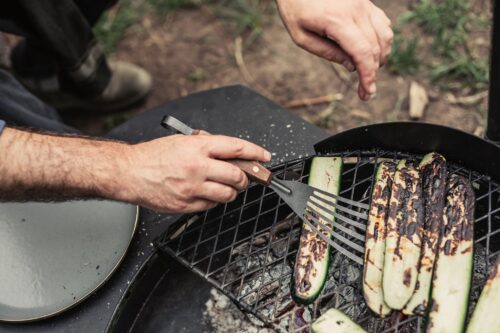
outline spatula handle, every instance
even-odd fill
[[[266,186],[271,182],[272,178],[272,173],[266,168],[258,162],[239,159],[234,159],[232,160],[227,160],[227,162],[232,164],[239,168],[246,174],[248,178],[256,182]]]
[[[260,184],[267,186],[271,181],[273,176],[270,170],[266,168],[261,164],[255,161],[244,160],[240,159],[234,159],[232,160],[227,160],[227,162],[232,164],[239,168],[246,174],[248,178]],[[198,135],[201,131],[194,129],[191,135]]]

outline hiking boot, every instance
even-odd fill
[[[152,86],[152,79],[149,73],[140,67],[130,63],[110,60],[109,65],[112,74],[110,80],[105,88],[99,96],[92,98],[81,98],[63,91],[59,86],[58,78],[55,76],[44,79],[38,79],[34,80],[17,76],[17,79],[29,90],[45,102],[60,111],[71,110],[75,110],[91,112],[108,112],[119,111],[136,104],[144,99],[150,91]]]

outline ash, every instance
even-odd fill
[[[213,288],[211,290],[211,296],[206,305],[206,309],[204,312],[205,319],[213,329],[210,333],[273,333],[274,331],[270,329],[262,327],[262,323],[259,323],[258,319],[251,319],[243,314],[231,301],[231,300],[217,290]]]

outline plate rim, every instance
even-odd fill
[[[24,319],[7,319],[3,318],[0,312],[0,322],[7,323],[26,323],[33,322],[50,318],[58,315],[78,305],[84,301],[91,296],[107,282],[116,271],[124,259],[129,250],[138,225],[140,206],[118,201],[110,201],[111,202],[115,202],[136,207],[135,208],[135,216],[133,228],[125,250],[119,259],[107,275],[102,279],[100,283],[82,297],[73,301],[68,305],[58,310],[48,313],[49,314],[35,316]]]

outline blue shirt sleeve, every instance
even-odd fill
[[[5,121],[0,119],[0,133],[1,135],[6,125],[6,122]]]

